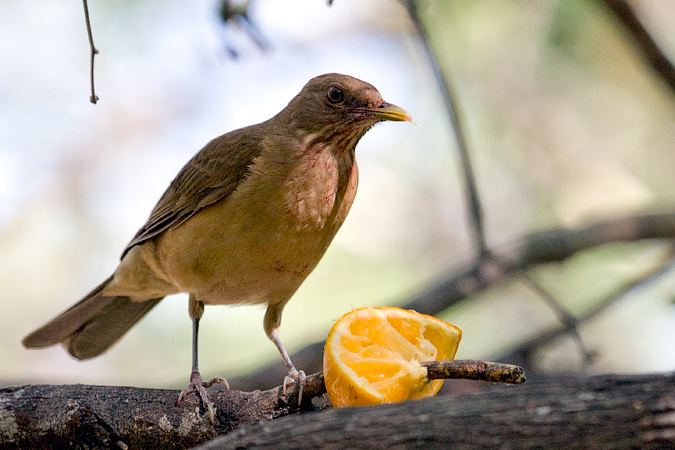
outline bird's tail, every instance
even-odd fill
[[[62,343],[71,355],[79,359],[85,359],[94,357],[102,353],[115,343],[137,322],[155,306],[162,298],[151,299],[146,301],[136,302],[125,296],[107,297],[99,295],[112,280],[112,275],[83,299],[51,321],[24,338],[23,345],[28,348],[45,347]]]

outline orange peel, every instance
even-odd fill
[[[335,406],[356,406],[398,402],[413,399],[418,399],[435,395],[443,384],[443,380],[430,380],[427,376],[427,369],[419,363],[429,361],[454,359],[462,334],[459,328],[434,317],[394,307],[366,307],[351,311],[337,320],[330,332],[325,345],[323,367],[325,384],[331,403]]]

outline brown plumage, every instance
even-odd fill
[[[305,376],[296,370],[280,342],[278,334],[283,307],[320,260],[348,213],[356,192],[358,173],[354,152],[359,139],[376,123],[384,120],[411,121],[410,116],[402,109],[384,102],[373,85],[345,75],[327,74],[311,79],[298,95],[277,115],[265,122],[230,132],[211,141],[187,163],[170,185],[152,212],[149,219],[124,250],[120,264],[113,275],[78,303],[24,339],[25,347],[47,347],[61,342],[75,358],[84,359],[99,355],[112,345],[166,295],[182,292],[190,293],[190,312],[194,326],[193,372],[186,392],[197,389],[213,415],[197,365],[197,329],[204,305],[267,303],[263,329],[278,348],[289,370],[286,383]]]

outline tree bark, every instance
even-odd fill
[[[280,390],[245,392],[220,390],[209,393],[218,409],[214,425],[195,397],[190,395],[180,407],[175,404],[179,391],[97,386],[25,386],[0,389],[0,449],[123,449],[184,449],[203,444],[200,449],[255,448],[423,448],[475,449],[480,448],[675,448],[675,374],[637,376],[602,376],[587,378],[558,378],[516,387],[501,385],[477,392],[376,407],[325,409],[312,403],[310,397],[321,391],[306,391],[302,406],[297,406],[297,395],[284,396]],[[315,385],[322,385],[320,375],[311,382]]]
[[[268,420],[298,411],[311,411],[317,408],[312,403],[312,398],[324,391],[322,374],[309,376],[302,404],[298,406],[298,397],[291,387],[287,397],[280,388],[263,391],[244,392],[232,390],[209,390],[209,396],[217,408],[214,424],[210,421],[209,416],[195,395],[189,395],[177,406],[179,391],[125,387],[70,385],[61,386],[47,385],[32,385],[0,389],[0,450],[19,449],[184,449],[193,447],[217,436],[231,431],[242,424]]]
[[[323,412],[287,417],[264,424],[245,425],[225,436],[217,437],[196,450],[219,450],[257,448],[292,449],[341,449],[348,448],[371,449],[451,449],[456,450],[489,448],[512,449],[544,448],[549,449],[675,449],[675,374],[644,376],[608,376],[560,379],[516,387],[512,386],[469,394],[439,397],[417,401],[373,407],[331,409]]]

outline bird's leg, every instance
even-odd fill
[[[182,399],[191,392],[195,392],[200,398],[204,406],[208,409],[212,424],[215,420],[215,414],[216,410],[213,404],[209,399],[206,389],[217,383],[224,384],[229,390],[229,384],[224,378],[217,376],[205,383],[200,374],[198,366],[198,336],[199,322],[204,310],[204,304],[197,300],[191,293],[189,301],[189,313],[193,323],[192,369],[190,378],[190,382],[181,392],[178,399],[179,406]]]
[[[270,338],[275,344],[283,359],[288,371],[288,375],[284,378],[283,387],[284,396],[286,393],[286,388],[288,384],[292,384],[297,381],[299,385],[298,404],[300,404],[302,399],[302,395],[306,382],[306,376],[305,372],[301,370],[299,371],[295,368],[288,354],[280,340],[279,335],[279,326],[270,332]]]
[[[301,404],[303,390],[306,383],[306,376],[303,370],[298,371],[294,366],[279,337],[279,333],[281,320],[281,315],[287,300],[279,303],[269,302],[264,318],[264,328],[265,332],[269,338],[276,346],[288,370],[288,375],[284,378],[283,391],[285,396],[287,385],[298,382],[299,392],[298,404]]]

